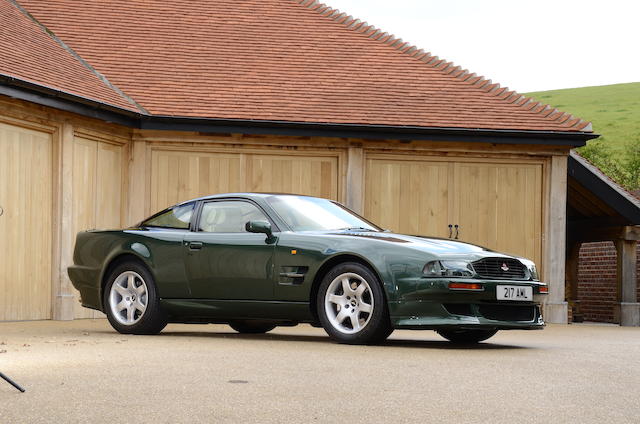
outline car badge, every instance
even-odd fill
[[[506,272],[509,271],[509,268],[506,263],[503,263],[501,267],[502,271]]]

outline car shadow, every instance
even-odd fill
[[[318,343],[337,344],[327,336],[321,335],[317,336],[313,335],[298,335],[271,333],[263,334],[242,334],[230,332],[205,332],[164,331],[158,335],[153,337],[170,337],[217,338],[262,341],[260,340]],[[489,341],[473,344],[457,344],[449,342],[445,340],[426,340],[402,339],[392,338],[380,344],[369,346],[378,348],[391,347],[440,349],[453,350],[490,350],[531,349],[531,347],[493,343]]]

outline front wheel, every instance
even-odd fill
[[[497,333],[498,330],[438,330],[437,332],[443,337],[448,340],[454,343],[463,344],[472,344],[480,342],[488,339]]]
[[[148,270],[138,262],[125,262],[116,266],[109,275],[104,292],[104,310],[110,323],[114,329],[123,334],[158,334],[167,324],[167,318],[159,303],[159,298],[153,278]]]
[[[382,286],[373,272],[367,267],[358,263],[344,263],[336,266],[326,274],[320,285],[317,300],[317,309],[319,318],[322,325],[331,338],[341,343],[354,344],[372,344],[382,342],[392,333],[388,310]]]

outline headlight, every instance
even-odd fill
[[[476,274],[470,262],[464,261],[445,260],[443,261],[433,261],[426,264],[423,269],[423,275],[426,277],[446,277],[469,278],[473,278]]]
[[[527,259],[521,258],[520,257],[520,261],[525,265],[529,274],[530,279],[534,281],[539,281],[539,277],[536,266],[534,262]]]

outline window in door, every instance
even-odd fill
[[[258,207],[251,203],[243,201],[216,201],[203,204],[198,230],[203,232],[218,233],[239,233],[246,232],[245,225],[248,221],[269,221],[265,215]]]

